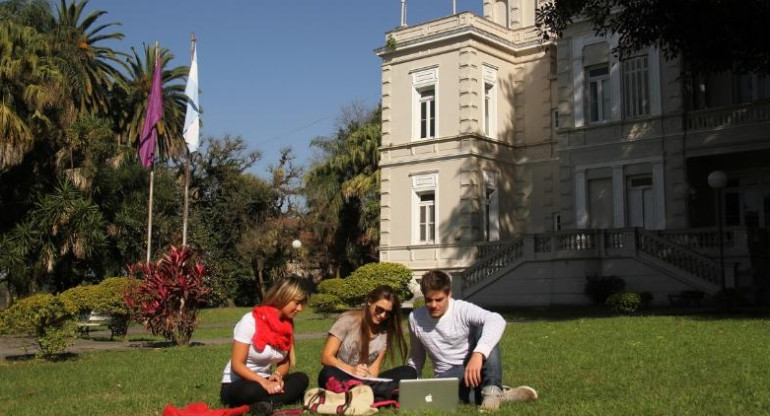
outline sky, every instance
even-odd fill
[[[140,50],[143,43],[151,44],[157,41],[176,56],[172,66],[189,65],[191,33],[198,38],[198,54],[200,101],[203,111],[202,137],[222,137],[226,134],[243,137],[249,149],[262,152],[263,158],[252,170],[254,174],[265,175],[268,166],[277,162],[282,147],[292,146],[299,164],[306,165],[314,154],[309,142],[315,137],[332,135],[341,108],[355,101],[374,108],[380,101],[380,59],[373,50],[384,45],[386,33],[400,25],[400,0],[129,0],[91,0],[85,11],[102,10],[109,12],[97,22],[120,22],[121,26],[115,29],[126,36],[122,41],[104,44],[127,53],[132,46]],[[407,24],[412,25],[450,15],[452,11],[452,0],[407,0]],[[456,0],[457,11],[481,12],[482,0]]]

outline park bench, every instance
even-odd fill
[[[700,306],[703,299],[705,295],[704,292],[697,290],[684,290],[676,294],[669,294],[668,297],[669,301],[672,306]]]
[[[97,311],[92,311],[86,314],[81,314],[78,319],[77,325],[79,333],[83,336],[88,336],[91,329],[103,326],[109,326],[111,319],[109,315],[104,314]]]

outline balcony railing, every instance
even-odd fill
[[[687,128],[690,130],[703,130],[770,121],[770,101],[762,101],[748,104],[710,109],[694,111],[688,114],[687,121]]]

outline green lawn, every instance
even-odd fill
[[[652,317],[618,317],[524,321],[509,326],[501,343],[505,363],[504,376],[506,384],[529,384],[539,391],[541,399],[534,403],[504,405],[498,415],[734,415],[770,415],[770,320],[733,317],[690,316],[686,317],[656,316]],[[59,362],[30,361],[0,363],[0,413],[17,416],[34,415],[158,415],[166,403],[181,405],[195,401],[203,401],[217,406],[221,371],[228,358],[228,345],[83,353],[72,359]],[[298,342],[298,369],[309,373],[312,385],[320,367],[318,360],[324,339],[311,339]],[[462,413],[476,413],[471,407],[463,406]],[[323,332],[333,320],[328,318],[324,322]],[[235,322],[243,312],[233,313]]]

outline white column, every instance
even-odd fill
[[[614,205],[614,227],[619,228],[625,227],[625,197],[624,170],[623,166],[615,166],[613,169],[613,193]]]
[[[609,56],[610,74],[611,104],[611,120],[620,121],[622,117],[621,110],[621,85],[620,64],[617,58],[611,55]]]
[[[620,63],[618,59],[614,54],[610,53],[608,57],[610,66],[611,103],[611,119],[617,121],[622,120],[621,103],[622,98],[621,93],[621,78]],[[618,38],[617,34],[610,34],[608,41],[610,45],[610,51],[616,48],[618,44]]]
[[[663,161],[657,163],[653,163],[652,169],[653,177],[653,186],[655,198],[655,229],[666,229],[665,191],[664,170]]]
[[[586,175],[585,170],[576,171],[575,176],[575,201],[576,223],[577,228],[582,229],[587,228],[588,224],[587,202]]]
[[[583,102],[584,74],[582,63],[582,54],[579,59],[575,59],[572,64],[573,84],[573,99],[574,127],[584,127],[584,106]]]

